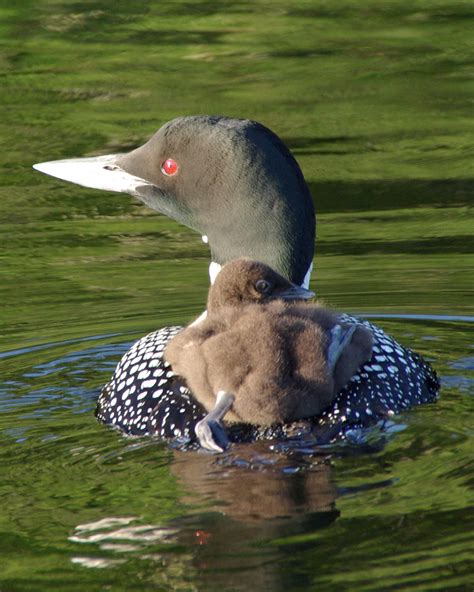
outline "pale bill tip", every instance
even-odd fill
[[[138,185],[142,185],[149,184],[146,180],[138,178],[126,172],[116,165],[117,154],[94,157],[87,157],[83,158],[59,160],[43,162],[34,164],[33,168],[42,173],[83,186],[90,188],[127,193],[133,193],[135,189]]]
[[[44,167],[44,165],[46,165],[49,163],[43,162],[39,163],[36,163],[32,165],[32,168],[36,170],[41,172],[45,172]]]

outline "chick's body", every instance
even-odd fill
[[[234,394],[235,398],[232,408],[226,415],[226,420],[264,426],[291,421],[320,414],[331,402],[363,362],[369,358],[372,350],[372,337],[366,329],[359,327],[354,331],[350,342],[339,355],[335,367],[331,369],[328,363],[328,350],[331,339],[331,332],[338,324],[337,314],[317,304],[260,298],[245,291],[241,273],[252,263],[243,261],[243,268],[239,269],[239,262],[229,264],[224,268],[210,292],[207,317],[199,323],[188,327],[171,340],[165,351],[165,357],[176,373],[184,377],[197,398],[209,412],[215,406],[217,392],[223,391]],[[228,277],[220,277],[226,271]],[[228,268],[234,273],[229,275]]]

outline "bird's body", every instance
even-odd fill
[[[315,218],[311,195],[298,164],[279,138],[272,132],[256,122],[219,117],[196,116],[178,118],[167,123],[144,145],[127,154],[49,162],[35,165],[38,170],[85,186],[131,194],[149,206],[183,223],[206,237],[211,250],[213,275],[228,261],[243,256],[262,261],[296,284],[307,286],[314,252]],[[193,437],[195,424],[205,415],[205,411],[182,379],[176,377],[162,355],[168,341],[180,328],[167,327],[141,338],[123,357],[112,378],[99,397],[97,415],[100,421],[113,425],[131,434],[153,434],[163,437]],[[314,429],[326,439],[343,435],[349,426],[370,424],[375,419],[436,399],[439,386],[435,373],[427,363],[408,349],[402,347],[377,327],[353,317],[346,317],[345,321],[369,327],[374,336],[373,355],[347,387],[343,388],[328,409],[314,419]],[[278,434],[250,426],[246,434],[250,439]]]

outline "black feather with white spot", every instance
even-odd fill
[[[96,415],[100,422],[114,425],[130,435],[154,435],[164,439],[175,438],[190,440],[194,439],[194,426],[207,413],[195,399],[182,379],[174,374],[162,356],[167,343],[182,327],[169,327],[151,333],[136,342],[120,361],[111,380],[103,389],[99,398]],[[435,401],[438,395],[439,383],[435,371],[417,354],[402,346],[376,326],[366,321],[347,315],[341,315],[341,321],[361,324],[369,328],[374,334],[373,357],[340,393],[331,408],[312,420],[312,432],[322,443],[344,438],[348,429],[368,427],[379,420],[401,412],[414,406]],[[260,429],[252,426],[240,426],[229,431],[230,440],[237,441],[285,437],[291,430],[291,426],[277,426],[273,428]]]

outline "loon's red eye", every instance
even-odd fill
[[[162,173],[167,176],[174,176],[178,171],[179,167],[177,163],[171,158],[168,158],[162,163],[161,168]]]

